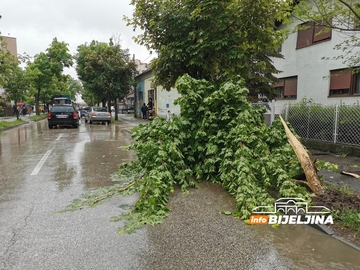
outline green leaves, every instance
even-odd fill
[[[245,80],[245,84],[255,98],[257,92],[261,92],[271,98],[272,94],[271,83],[274,79],[273,74],[278,73],[270,61],[270,57],[280,57],[276,50],[280,46],[284,33],[275,29],[275,19],[284,17],[283,13],[289,10],[286,1],[268,0],[253,1],[245,0],[207,0],[197,1],[181,0],[177,1],[163,0],[135,0],[131,2],[134,7],[133,17],[124,19],[135,29],[140,28],[144,33],[134,38],[136,42],[147,47],[151,51],[157,51],[158,58],[152,61],[151,67],[155,75],[155,84],[159,84],[168,89],[173,86],[178,78],[185,74],[197,79],[203,79],[219,84],[231,80],[237,80],[239,75]]]
[[[185,75],[177,80],[177,86],[182,95],[178,102],[181,106],[182,113],[180,117],[174,116],[171,122],[161,118],[156,118],[146,125],[141,125],[133,131],[132,137],[134,142],[127,148],[136,152],[138,158],[130,163],[119,165],[119,172],[113,175],[113,179],[124,183],[108,190],[87,196],[84,200],[77,201],[70,209],[99,203],[117,194],[127,195],[137,192],[140,196],[131,210],[112,220],[125,220],[125,224],[119,233],[130,232],[145,224],[159,224],[168,214],[167,201],[177,185],[185,195],[191,187],[196,187],[195,181],[209,181],[221,184],[236,200],[236,210],[232,215],[245,219],[249,217],[253,208],[260,206],[273,206],[274,200],[270,193],[278,192],[279,196],[309,198],[305,189],[296,185],[291,180],[291,176],[303,172],[280,124],[276,121],[271,128],[264,124],[263,110],[252,106],[246,100],[247,90],[242,79],[236,83],[230,82],[217,86],[204,80],[197,80]],[[225,210],[224,214],[232,214]]]
[[[120,45],[114,43],[113,38],[112,37],[108,43],[93,41],[89,44],[78,45],[76,59],[77,64],[76,69],[79,76],[84,85],[86,90],[83,96],[85,101],[90,104],[94,104],[99,101],[112,99],[113,101],[117,98],[123,98],[129,91],[133,83],[133,77],[136,72],[136,67],[130,56],[129,51],[122,49]]]

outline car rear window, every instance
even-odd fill
[[[107,112],[107,109],[106,108],[98,107],[94,107],[94,111],[99,112]]]
[[[51,110],[51,112],[73,112],[74,110],[74,108],[73,107],[65,106],[54,106]]]

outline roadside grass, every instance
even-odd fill
[[[0,132],[5,129],[19,125],[23,123],[25,123],[25,121],[21,119],[13,121],[0,121]]]
[[[349,185],[335,186],[331,184],[325,184],[325,188],[329,189],[333,189],[338,191],[346,195],[351,195],[355,194],[355,190],[348,186]],[[342,181],[341,183],[343,183]]]
[[[36,121],[41,120],[47,118],[47,114],[39,114],[41,115],[36,115],[30,116],[30,117],[29,119],[33,121]]]
[[[338,221],[340,225],[344,226],[353,230],[360,232],[360,213],[355,210],[351,209],[347,209],[340,211],[341,210],[333,211],[332,214],[334,219]]]
[[[355,231],[360,232],[360,213],[357,207],[357,209],[350,208],[346,208],[345,206],[341,209],[337,207],[339,209],[330,208],[332,216],[333,216],[335,222],[342,226]],[[344,198],[343,200],[344,202],[346,197],[354,196],[358,198],[359,201],[360,199],[360,194],[350,187],[346,185],[340,187],[328,184],[324,188],[336,190],[340,192]]]

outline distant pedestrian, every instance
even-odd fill
[[[149,98],[149,101],[147,105],[148,106],[148,110],[151,110],[149,111],[153,110],[154,102],[153,104],[153,99],[151,98]]]
[[[144,102],[143,105],[141,109],[143,117],[143,119],[147,119],[147,113],[149,109]]]
[[[30,104],[27,108],[27,111],[29,115],[30,116],[33,109],[33,108]]]
[[[25,116],[27,112],[27,110],[25,106],[22,108],[22,114]]]

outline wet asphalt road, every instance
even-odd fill
[[[55,213],[85,192],[101,187],[111,185],[110,175],[117,170],[118,164],[134,158],[133,153],[122,150],[122,146],[130,144],[130,128],[142,122],[123,115],[124,120],[121,124],[111,125],[81,125],[79,129],[47,129],[46,120],[31,123],[0,133],[0,269],[264,269],[357,269],[360,264],[360,252],[307,226],[285,226],[275,229],[265,226],[248,226],[233,217],[220,214],[221,211],[234,209],[234,201],[218,186],[206,183],[201,184],[199,189],[191,191],[186,197],[179,192],[173,194],[169,205],[172,211],[169,217],[159,226],[144,228],[130,235],[119,235],[115,232],[122,224],[109,222],[110,218],[121,213],[120,204],[130,204],[135,201],[136,196],[122,198],[117,197],[95,208],[57,214]]]

